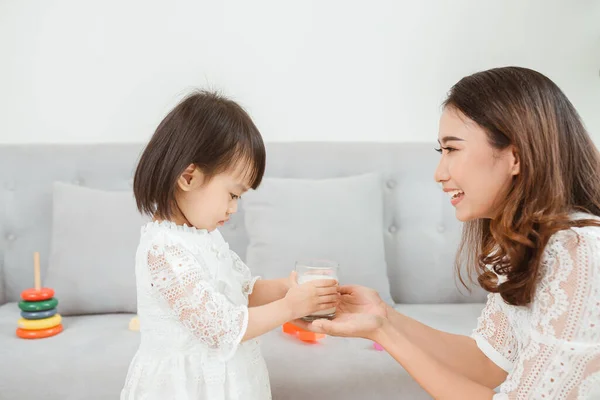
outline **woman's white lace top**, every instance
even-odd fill
[[[129,368],[121,399],[199,399],[222,400],[227,399],[262,400],[271,398],[268,374],[258,340],[252,340],[241,343],[248,324],[248,297],[257,278],[253,278],[248,268],[229,247],[217,230],[210,232],[168,222],[151,222],[143,227],[136,258],[137,297],[141,339],[140,346]]]
[[[481,350],[494,362],[508,373],[507,379],[500,387],[494,399],[558,399],[600,399],[600,227],[584,227],[561,231],[552,236],[544,252],[539,281],[533,301],[527,306],[513,306],[505,303],[499,294],[490,294],[485,308],[472,335]]]

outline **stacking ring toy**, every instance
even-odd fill
[[[19,328],[30,330],[39,330],[51,328],[60,324],[62,319],[59,313],[49,318],[34,320],[28,320],[23,318],[19,319],[17,323]]]
[[[21,291],[21,300],[18,305],[21,310],[21,318],[18,320],[16,332],[17,337],[25,339],[38,339],[53,336],[63,331],[62,318],[56,308],[58,301],[54,296],[55,293],[53,289],[41,286],[40,261],[39,252],[34,252],[34,287]]]
[[[36,320],[50,317],[56,314],[58,309],[54,308],[49,310],[43,311],[32,312],[22,311],[20,313],[23,318],[31,320]]]
[[[30,288],[22,291],[21,296],[23,300],[28,301],[41,301],[50,299],[54,297],[54,290],[50,288],[41,288],[38,290],[34,288]]]
[[[51,299],[37,302],[28,302],[23,300],[19,302],[19,308],[23,311],[44,311],[49,310],[54,308],[59,304],[56,298]]]
[[[56,335],[61,332],[62,332],[63,328],[62,324],[47,329],[35,330],[27,330],[19,328],[16,329],[16,334],[19,338],[28,339],[37,339],[50,337]]]

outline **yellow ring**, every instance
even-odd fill
[[[18,327],[23,329],[30,330],[37,330],[50,328],[60,324],[62,320],[60,313],[48,318],[33,320],[28,320],[24,318],[20,318],[18,321]]]

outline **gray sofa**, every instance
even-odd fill
[[[3,145],[0,150],[0,399],[78,399],[117,399],[131,359],[139,342],[139,333],[128,330],[128,323],[133,314],[124,312],[63,316],[64,331],[55,337],[31,341],[16,338],[15,332],[19,313],[17,305],[21,291],[33,285],[32,252],[39,251],[42,257],[42,280],[45,276],[52,243],[52,184],[57,181],[106,190],[130,191],[134,166],[142,148],[142,144],[107,144],[103,145]],[[434,327],[454,333],[469,334],[474,327],[486,296],[481,290],[461,291],[454,275],[453,263],[461,228],[447,197],[432,179],[438,157],[433,144],[423,143],[268,143],[267,177],[318,179],[351,176],[369,172],[380,172],[383,197],[382,236],[391,294],[398,310]],[[276,329],[262,337],[262,348],[269,367],[274,400],[311,399],[426,399],[430,398],[387,353],[374,350],[367,340],[327,337],[316,344],[307,344]],[[221,231],[234,250],[244,259],[249,244],[242,201],[241,209]],[[134,269],[133,260],[120,268]]]

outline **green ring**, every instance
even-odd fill
[[[44,311],[49,310],[54,308],[58,305],[58,301],[55,297],[47,300],[41,301],[25,301],[23,300],[19,302],[19,307],[21,310],[30,312],[35,311]]]

